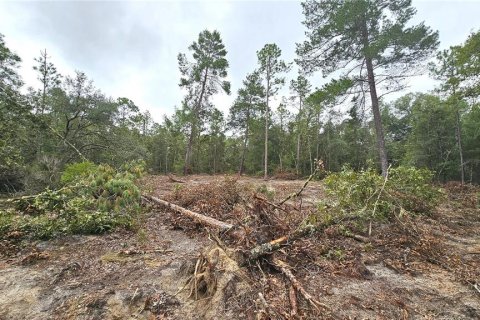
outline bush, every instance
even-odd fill
[[[403,211],[414,214],[429,214],[437,203],[441,194],[431,183],[433,175],[429,170],[406,167],[401,167],[390,169],[387,181],[372,168],[356,172],[345,166],[341,172],[329,174],[324,180],[329,201],[329,205],[322,204],[318,207],[324,212],[328,207],[334,215],[364,217],[370,219],[374,218],[379,219],[388,218]]]
[[[13,202],[15,206],[14,210],[0,212],[0,237],[3,237],[14,231],[21,232],[33,238],[50,238],[61,234],[78,233],[93,234],[105,232],[117,227],[131,228],[140,209],[141,196],[140,191],[133,181],[143,174],[142,163],[134,162],[126,165],[118,171],[107,165],[94,166],[90,163],[72,164],[64,173],[64,186],[57,190],[47,190],[37,195],[18,199]]]

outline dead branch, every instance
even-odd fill
[[[277,267],[290,281],[292,285],[317,311],[320,311],[320,308],[323,308],[327,310],[331,310],[327,306],[321,303],[314,299],[312,295],[307,292],[301,284],[296,278],[290,270],[288,265],[284,262],[278,259],[274,258],[272,261],[275,267]]]
[[[174,251],[170,249],[152,249],[142,250],[130,249],[128,250],[122,250],[117,254],[126,256],[131,255],[144,254],[157,253],[171,253]]]
[[[82,160],[83,161],[88,161],[88,159],[82,154],[78,148],[77,148],[69,141],[64,137],[57,131],[53,128],[51,126],[47,125],[50,130],[56,134],[59,138],[63,140],[64,143],[69,145],[80,157]]]
[[[280,248],[281,246],[286,244],[288,240],[292,239],[288,235],[273,240],[269,242],[261,244],[251,249],[248,257],[247,260],[253,261],[266,254],[274,251]]]
[[[289,288],[289,298],[291,306],[291,311],[290,316],[293,318],[297,315],[298,311],[297,300],[296,295],[296,291],[294,286],[292,284]]]
[[[197,213],[174,204],[164,200],[151,196],[141,196],[145,199],[153,202],[160,205],[168,208],[174,211],[190,218],[204,225],[219,229],[223,231],[227,231],[235,227],[234,225],[226,223],[204,215]]]
[[[477,284],[473,284],[473,288],[479,293],[480,293],[480,286]]]
[[[185,183],[185,181],[179,180],[175,178],[170,174],[168,174],[168,177],[170,182],[181,183]]]
[[[290,235],[286,235],[268,242],[259,245],[250,250],[245,262],[255,260],[262,256],[272,252],[287,244],[289,242],[315,232],[322,227],[318,227],[311,225],[305,225],[298,229]]]
[[[287,212],[287,210],[281,207],[281,206],[274,203],[259,195],[255,193],[253,197],[258,200],[265,202],[265,203],[274,207],[282,211]]]
[[[356,234],[347,234],[346,236],[360,242],[367,243],[371,242],[371,239],[367,237]]]
[[[267,302],[262,293],[259,292],[258,295],[258,301],[262,304],[263,308],[260,312],[261,313],[259,314],[264,313],[268,316],[270,307],[269,306]]]
[[[323,170],[323,162],[322,160],[318,160],[316,163],[316,167],[314,171],[305,182],[301,189],[297,192],[289,195],[287,197],[277,204],[278,206],[282,205],[287,201],[295,197],[297,197],[301,195],[301,194],[307,186],[308,184],[320,170]]]

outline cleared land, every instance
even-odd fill
[[[197,175],[177,178],[185,183],[174,182],[166,176],[148,176],[141,181],[144,193],[163,198],[189,209],[243,227],[232,234],[217,234],[175,213],[152,206],[139,222],[136,232],[119,231],[100,236],[72,236],[54,240],[27,243],[14,240],[14,235],[0,243],[0,319],[286,319],[479,319],[480,314],[480,211],[477,201],[478,188],[446,185],[446,197],[434,215],[373,224],[371,238],[363,226],[354,221],[343,221],[311,235],[288,242],[278,250],[255,261],[240,263],[237,257],[256,245],[289,233],[315,210],[315,204],[325,195],[321,182],[311,182],[300,197],[287,202],[282,211],[271,204],[300,189],[304,181],[271,180],[266,182],[260,179]],[[309,303],[273,261],[283,261],[302,287],[319,304]]]

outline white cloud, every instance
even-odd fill
[[[187,1],[135,2],[0,2],[0,28],[9,47],[23,58],[21,73],[27,85],[37,86],[36,75],[32,69],[34,57],[38,56],[40,50],[46,48],[62,74],[72,74],[75,69],[83,70],[102,91],[111,96],[125,96],[133,100],[139,106],[150,111],[156,121],[161,121],[163,113],[171,114],[175,105],[181,105],[182,93],[178,85],[180,75],[177,64],[177,53],[188,51],[188,46],[197,39],[199,32],[206,28],[219,30],[227,48],[230,65],[229,75],[232,85],[232,96],[218,94],[212,100],[220,110],[227,112],[245,75],[257,67],[256,51],[262,48],[265,43],[277,43],[282,50],[284,59],[291,62],[295,57],[295,43],[303,40],[304,34],[303,18],[299,1]],[[442,48],[461,43],[472,29],[478,28],[478,13],[480,9],[480,1],[421,1],[417,0],[412,3],[419,10],[415,22],[426,20],[426,24],[439,31]],[[409,91],[424,91],[433,88],[434,81],[424,76],[411,80]],[[292,71],[287,78],[287,84],[279,95],[289,95],[288,82],[297,75]],[[319,73],[310,78],[315,87],[321,85],[324,80]]]

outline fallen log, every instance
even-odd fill
[[[142,196],[142,198],[160,205],[179,213],[192,219],[204,225],[215,228],[219,229],[222,231],[227,231],[235,227],[234,225],[226,223],[204,215],[197,213],[174,204],[164,200],[151,196]]]

